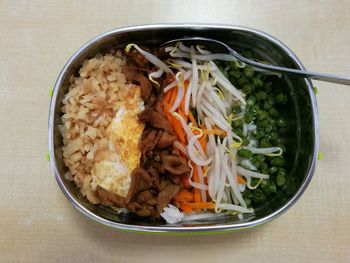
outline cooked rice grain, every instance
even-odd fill
[[[113,118],[121,103],[121,100],[126,90],[135,85],[127,84],[125,75],[122,72],[122,67],[126,64],[126,60],[120,51],[112,51],[106,55],[98,54],[93,58],[85,61],[80,69],[78,77],[71,76],[69,89],[63,100],[62,115],[62,121],[59,129],[63,137],[63,154],[65,165],[69,168],[66,177],[73,179],[76,184],[82,193],[91,203],[96,204],[100,202],[98,197],[91,188],[91,170],[95,163],[102,159],[105,151],[108,146],[107,134],[106,130]]]

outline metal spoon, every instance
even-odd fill
[[[250,59],[244,57],[230,47],[226,44],[220,41],[213,39],[201,37],[184,37],[186,38],[172,40],[167,42],[161,45],[163,46],[179,42],[181,42],[186,45],[186,43],[190,45],[201,45],[205,46],[208,50],[224,50],[237,59],[249,65],[270,71],[285,73],[291,75],[323,81],[346,85],[350,85],[350,77],[333,75],[333,74],[324,73],[320,73],[308,71],[294,69],[283,67],[271,65],[260,63]]]

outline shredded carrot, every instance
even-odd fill
[[[184,84],[184,96],[180,105],[180,108],[182,112],[185,112],[185,109],[184,111],[185,107],[184,108],[185,100],[185,95],[187,91],[188,81],[185,81]]]
[[[182,129],[182,127],[180,121],[175,118],[170,112],[170,106],[168,103],[164,102],[164,111],[166,115],[167,118],[171,124],[180,142],[185,143],[185,133]]]
[[[174,198],[174,201],[178,202],[180,209],[184,212],[191,212],[194,210],[199,211],[205,209],[213,209],[215,205],[211,202],[202,202],[201,194],[201,190],[195,187],[191,186],[188,179],[188,175],[180,176],[180,181],[183,188]],[[185,132],[180,121],[170,112],[170,108],[173,106],[175,101],[178,94],[178,87],[176,87],[166,93],[163,99],[162,104],[166,117],[172,126],[175,134],[178,140],[185,145],[187,144],[187,140]],[[185,96],[184,96],[176,112],[183,118],[186,123],[191,122],[194,127],[198,128],[199,126],[196,120],[191,111],[190,110],[187,117],[184,113],[185,111]],[[200,144],[204,150],[206,149],[207,139],[207,134],[224,135],[227,133],[215,127],[213,130],[206,130],[204,124],[200,127],[203,131],[203,135],[199,139]],[[192,162],[193,169],[193,173],[192,180],[197,183],[199,183],[199,176],[197,166]],[[188,85],[188,81],[185,81],[184,86],[184,94],[186,94],[187,89]],[[193,129],[193,134],[198,134],[201,132],[197,129]],[[180,154],[183,158],[187,160],[186,156]],[[205,181],[207,181],[205,177]]]
[[[212,130],[203,129],[203,133],[206,134],[210,135],[209,134],[217,135],[226,136],[227,134],[226,132],[220,129],[210,129]]]
[[[192,212],[194,210],[192,208],[187,205],[183,203],[181,203],[180,206],[180,208],[183,212],[188,213]]]
[[[241,176],[237,176],[237,177],[238,184],[242,184],[240,185],[245,184],[246,184],[246,180],[242,177]]]
[[[199,203],[195,202],[196,203],[183,203],[183,205],[187,206],[193,209],[214,209],[215,206],[213,202],[203,202]]]
[[[184,112],[185,112],[185,98],[187,89],[187,85],[185,83],[184,88],[184,97],[182,99],[180,106],[181,111]]]
[[[206,136],[204,135],[200,137],[199,140],[200,143],[204,151],[206,150],[206,142],[207,144]]]
[[[194,195],[189,191],[184,189],[180,191],[174,198],[175,201],[188,203],[189,202],[193,202],[194,200]]]
[[[171,91],[172,91],[171,94],[169,102],[170,107],[171,106],[173,106],[177,96],[178,92],[178,87],[174,87]]]
[[[199,141],[204,151],[206,150],[206,147],[207,139],[204,133],[199,139]],[[202,124],[201,127],[202,131],[205,127],[204,124]]]
[[[187,116],[185,116],[184,112],[180,109],[179,108],[178,112],[185,121],[187,124],[188,119]]]
[[[167,103],[171,102],[170,101],[172,90],[171,90],[167,92],[166,92],[164,97],[162,101],[163,106],[165,102]]]

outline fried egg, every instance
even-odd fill
[[[93,189],[98,185],[107,191],[118,195],[122,197],[126,197],[130,188],[131,178],[131,172],[140,164],[141,152],[139,148],[139,142],[144,128],[144,124],[140,123],[137,116],[144,108],[144,104],[141,98],[141,92],[139,87],[131,87],[125,95],[123,101],[116,113],[114,118],[107,129],[108,137],[108,153],[106,154],[104,159],[96,163],[92,170],[92,180],[91,185]]]

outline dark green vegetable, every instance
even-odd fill
[[[254,73],[254,70],[252,66],[246,66],[244,69],[244,73],[247,78],[249,78],[253,77]]]
[[[275,174],[277,172],[278,168],[275,166],[271,166],[269,169],[269,174]]]
[[[262,202],[266,201],[266,197],[262,190],[261,189],[257,189],[252,193],[254,193],[254,197],[253,198],[254,202],[258,203],[262,203]]]
[[[236,128],[244,126],[243,125],[243,120],[242,119],[238,119],[238,120],[233,121],[232,126]]]
[[[280,127],[285,127],[286,125],[286,123],[284,119],[280,117],[279,119],[278,117],[276,124]]]
[[[267,195],[274,193],[278,192],[277,191],[277,188],[275,183],[274,181],[270,181],[269,183],[262,187],[264,193]]]
[[[238,79],[238,85],[242,87],[246,84],[249,84],[249,80],[244,76],[242,76],[242,77]]]
[[[235,70],[231,70],[228,74],[230,78],[231,77],[237,79],[239,79],[242,75],[243,74],[239,71]]]
[[[260,78],[258,78],[256,77],[252,79],[253,85],[258,88],[263,86],[263,84],[264,84]]]
[[[251,95],[251,97],[250,95],[246,101],[247,105],[249,106],[253,106],[256,102],[256,97],[253,95]]]
[[[234,105],[232,108],[232,112],[235,113],[240,113],[242,110],[240,105]]]
[[[252,85],[248,84],[246,84],[243,88],[243,92],[248,95],[249,94],[253,91]]]
[[[263,148],[271,147],[271,144],[267,138],[265,137],[266,138],[262,138],[259,143],[259,145],[262,149]]]
[[[253,121],[253,115],[251,113],[247,112],[244,116],[244,119],[243,119],[245,123],[249,124],[250,123]]]
[[[267,93],[264,91],[260,91],[256,93],[256,96],[257,100],[265,100],[267,97]]]
[[[279,116],[279,112],[278,111],[275,107],[271,107],[268,112],[271,117],[278,117]]]
[[[279,166],[283,166],[285,165],[285,161],[282,157],[278,156],[280,157],[276,157],[272,158],[271,163],[272,165]]]
[[[281,174],[277,174],[276,177],[276,182],[277,186],[281,187],[282,186],[284,185],[286,181],[286,177],[285,176]]]
[[[260,185],[255,189],[246,189],[243,193],[243,197],[247,205],[253,207],[262,203],[277,193],[279,189],[285,189],[290,190],[289,177],[287,185],[286,161],[284,155],[286,148],[281,138],[279,133],[288,126],[287,120],[283,114],[283,108],[288,101],[288,95],[282,87],[276,87],[277,83],[271,81],[275,78],[254,71],[253,67],[247,65],[243,68],[237,66],[237,62],[232,61],[222,65],[222,68],[229,68],[226,72],[231,82],[240,90],[244,93],[246,101],[246,107],[244,113],[243,118],[232,122],[233,131],[242,138],[242,146],[238,149],[237,153],[241,158],[250,160],[252,164],[256,167],[258,172],[270,175],[269,179],[260,181],[260,179],[252,178],[251,186]],[[283,151],[282,155],[276,157],[259,154],[253,154],[253,152],[245,148],[252,139],[256,140],[258,148],[276,147],[280,147]],[[255,124],[257,128],[253,131],[249,131],[247,136],[243,138],[243,126],[251,123]],[[240,114],[244,110],[238,105],[234,105],[231,111],[235,114]],[[245,57],[253,57],[250,51],[244,51]]]
[[[259,110],[259,106],[255,104],[255,105],[252,106],[250,110],[250,113],[254,116],[256,116]]]
[[[239,149],[237,152],[238,155],[244,158],[250,159],[252,156],[252,152],[250,150],[246,149],[242,148],[244,149]]]

